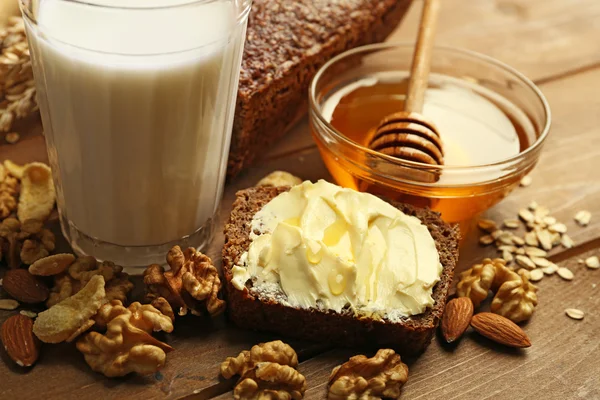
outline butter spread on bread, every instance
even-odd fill
[[[232,284],[239,290],[243,290],[247,281],[252,278],[254,286],[278,284],[287,297],[286,301],[292,307],[330,309],[339,312],[348,306],[358,313],[377,314],[392,320],[422,313],[433,306],[432,289],[439,280],[442,270],[436,245],[427,227],[417,218],[406,214],[376,196],[346,189],[321,180],[314,184],[307,181],[277,196],[256,213],[252,221],[249,250],[242,255],[239,265],[234,266]]]

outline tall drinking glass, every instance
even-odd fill
[[[125,266],[142,266],[163,261],[167,250],[174,244],[203,248],[211,238],[215,216],[223,191],[243,45],[251,0],[20,0],[29,40],[43,125],[55,184],[62,231],[76,252],[114,261]]]

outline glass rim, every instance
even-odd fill
[[[194,47],[187,49],[171,51],[172,52],[143,53],[135,54],[114,52],[100,51],[79,46],[56,39],[46,33],[43,27],[39,25],[37,20],[32,13],[32,12],[26,4],[27,0],[18,0],[24,21],[31,24],[38,30],[44,34],[44,40],[52,40],[64,46],[86,52],[116,56],[139,57],[159,57],[190,52],[212,45],[220,41],[220,39]],[[150,7],[129,7],[94,4],[84,0],[52,0],[55,1],[61,1],[67,3],[79,4],[88,7],[111,10],[124,10],[132,12],[169,9],[173,9],[218,2],[223,0],[187,0],[180,4]],[[235,24],[236,27],[246,20],[251,10],[252,0],[242,0],[243,9],[236,13]]]
[[[316,87],[323,74],[334,64],[350,56],[375,50],[380,50],[404,48],[414,49],[414,43],[402,42],[398,43],[380,43],[361,46],[342,53],[331,59],[320,68],[311,82],[309,89],[309,107],[313,112],[309,114],[316,117],[335,138],[354,149],[399,166],[411,168],[426,169],[430,171],[464,171],[486,169],[493,167],[499,167],[526,159],[531,154],[536,152],[542,145],[548,135],[551,123],[551,113],[549,103],[539,88],[526,76],[514,68],[498,60],[484,54],[467,49],[449,46],[434,46],[433,57],[436,55],[436,51],[440,51],[452,53],[483,61],[507,72],[525,84],[528,89],[533,93],[540,102],[544,111],[545,122],[535,142],[514,156],[490,163],[465,166],[447,165],[433,165],[412,161],[399,159],[376,151],[362,145],[348,138],[334,127],[324,117],[316,98]],[[316,135],[322,136],[316,128]]]
[[[53,0],[56,1],[63,1],[63,2],[79,4],[91,7],[95,7],[105,9],[139,10],[167,9],[183,7],[189,6],[195,4],[209,3],[221,1],[222,0],[184,0],[178,4],[169,4],[154,6],[143,6],[137,7],[131,6],[113,5],[109,5],[97,4],[91,1],[87,0]],[[19,0],[21,3],[25,0]]]

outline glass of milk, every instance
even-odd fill
[[[76,252],[114,261],[125,266],[145,266],[151,263],[164,263],[166,252],[175,244],[203,249],[211,238],[217,209],[222,196],[246,26],[251,0],[21,0],[31,52],[43,125],[55,184],[62,231]]]

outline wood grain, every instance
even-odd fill
[[[599,23],[600,3],[595,0],[444,0],[438,35],[440,43],[466,47],[491,55],[511,64],[539,82],[551,105],[554,123],[539,164],[532,174],[533,185],[517,189],[506,199],[485,214],[496,221],[515,216],[517,210],[534,200],[551,208],[553,215],[566,224],[578,247],[567,251],[558,247],[551,257],[574,271],[576,278],[570,283],[556,276],[548,277],[539,283],[540,304],[532,320],[525,327],[534,345],[528,350],[506,351],[471,332],[454,347],[444,347],[436,339],[422,357],[408,361],[410,368],[409,381],[404,389],[402,399],[600,399],[600,310],[600,270],[586,269],[577,260],[600,251],[600,100],[599,95],[600,69],[594,68],[600,61]],[[92,372],[71,344],[44,346],[39,364],[28,372],[12,366],[3,350],[0,366],[0,399],[76,398],[85,399],[110,398],[231,398],[232,382],[218,378],[218,365],[225,358],[272,336],[237,330],[221,317],[213,322],[195,318],[177,320],[175,334],[162,336],[177,350],[169,355],[167,365],[159,374],[147,378],[132,377],[110,380]],[[219,224],[223,223],[230,209],[236,190],[250,186],[275,169],[286,170],[306,179],[330,178],[309,136],[307,122],[303,121],[260,164],[228,183],[222,204]],[[299,367],[309,382],[308,399],[321,399],[325,396],[327,378],[332,368],[363,349],[329,349],[321,345],[293,342],[303,361]],[[24,135],[17,145],[0,144],[0,160],[11,159],[20,162],[47,159],[39,122],[36,118],[22,122],[17,128]],[[460,271],[485,256],[495,255],[494,250],[477,245],[478,232],[472,229],[461,249]],[[394,34],[394,40],[414,38],[420,9],[414,6],[404,25]],[[585,228],[577,227],[572,218],[578,209],[589,209],[593,215],[591,224]],[[579,308],[587,313],[583,321],[574,321],[565,316],[563,310],[569,307]],[[223,238],[219,232],[208,253],[219,263]],[[0,322],[12,313],[0,310]]]

